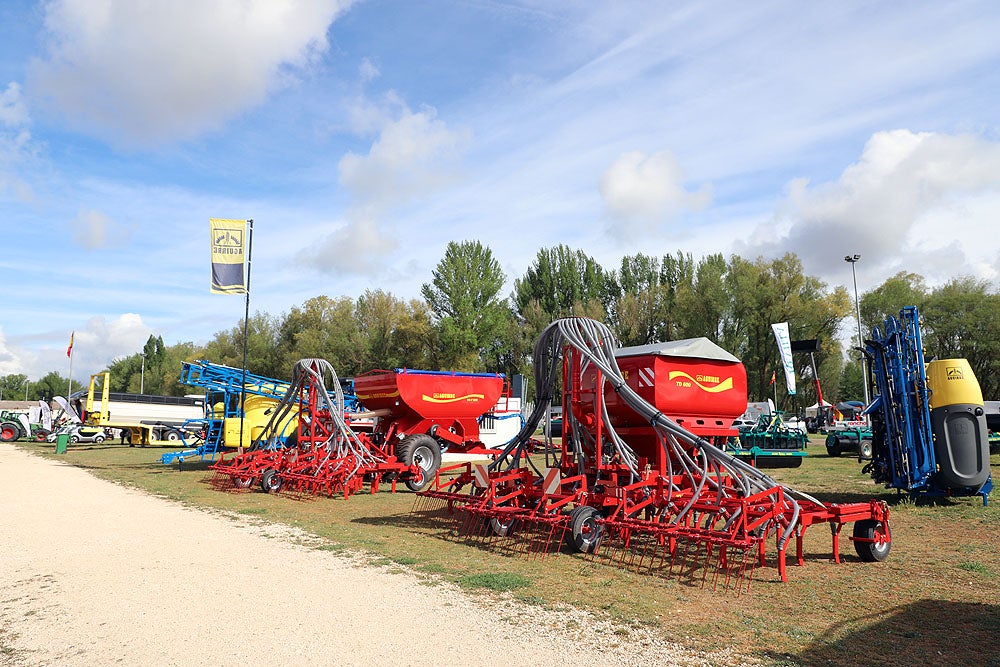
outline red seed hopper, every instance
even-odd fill
[[[388,443],[401,434],[427,433],[452,450],[464,452],[486,450],[480,441],[478,419],[494,407],[503,392],[504,376],[499,374],[396,369],[370,371],[354,378],[355,393],[364,407],[379,416],[374,430]]]

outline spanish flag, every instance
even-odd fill
[[[75,332],[76,331],[73,331],[70,338],[69,343],[67,350],[67,357],[71,357],[72,351]]]
[[[770,380],[770,385],[774,385],[776,381],[776,371],[772,371],[772,376]]]
[[[212,218],[210,222],[211,238],[211,292],[221,294],[246,294],[246,289],[244,276],[246,224],[246,220],[222,219]]]

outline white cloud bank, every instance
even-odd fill
[[[287,82],[292,69],[306,67],[328,48],[326,32],[333,20],[350,6],[351,0],[269,0],[265,2],[174,0],[102,0],[54,0],[44,4],[49,57],[32,62],[29,81],[34,92],[53,103],[58,110],[82,130],[126,146],[148,146],[196,136],[222,126],[225,121],[262,102],[271,91]]]
[[[967,256],[979,250],[984,233],[993,236],[992,223],[980,221],[984,206],[994,208],[1000,192],[1000,144],[974,136],[918,133],[903,129],[876,133],[868,140],[858,161],[848,166],[837,180],[812,186],[804,178],[790,183],[786,202],[773,220],[757,229],[752,241],[736,248],[743,254],[772,255],[787,251],[796,252],[812,273],[823,273],[843,264],[843,255],[860,252],[883,268],[897,267],[921,273],[928,268],[924,265],[900,265],[900,257],[925,257],[946,249],[952,276],[967,273]],[[980,278],[995,278],[989,268]]]

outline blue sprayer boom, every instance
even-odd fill
[[[925,362],[917,308],[910,306],[902,308],[898,319],[890,316],[884,323],[884,332],[875,326],[870,339],[864,342],[870,370],[868,381],[874,398],[864,412],[871,417],[873,434],[872,461],[862,469],[876,482],[908,493],[913,497],[982,496],[985,505],[992,486],[986,421],[981,389],[966,359],[948,359]]]

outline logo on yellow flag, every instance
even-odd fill
[[[223,294],[245,294],[244,265],[245,259],[244,241],[246,232],[246,220],[212,218],[210,222],[211,240],[211,292]]]

